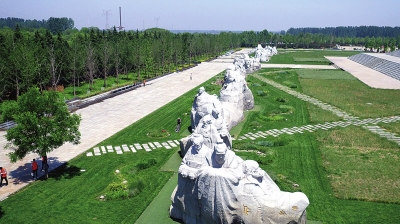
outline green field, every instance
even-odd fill
[[[348,51],[328,50],[278,50],[279,54],[272,57],[268,63],[275,64],[303,64],[324,65],[328,65],[329,61],[324,58],[324,56],[337,56],[348,57],[360,53],[359,51]]]
[[[400,220],[399,161],[400,151],[398,145],[361,127],[351,126],[344,128],[336,128],[291,135],[283,134],[277,137],[268,136],[264,139],[233,141],[233,147],[237,155],[243,158],[256,160],[278,185],[283,191],[303,191],[308,197],[311,203],[307,209],[307,218],[315,223],[396,223]],[[172,150],[159,149],[149,152],[125,153],[121,155],[110,153],[95,157],[87,157],[83,154],[70,161],[66,167],[53,172],[48,180],[35,182],[0,203],[1,218],[0,223],[136,223],[175,223],[168,217],[169,199],[177,181],[175,173],[180,162],[177,148]],[[371,118],[400,115],[400,91],[372,89],[343,71],[337,70],[331,71],[298,69],[263,69],[256,73],[264,78],[269,79],[327,103],[360,118]],[[306,102],[267,84],[255,76],[249,75],[246,80],[254,96],[256,108],[245,113],[247,118],[230,132],[236,138],[247,133],[342,120],[328,111]],[[188,134],[174,132],[175,118],[180,116],[183,122],[182,127],[190,126],[189,112],[198,86],[191,91],[138,121],[98,145],[114,145],[131,144],[133,140],[139,143],[179,139]],[[283,53],[292,58],[318,58],[322,50],[311,56],[309,52]],[[219,86],[210,83],[221,77],[221,74],[203,84],[209,93],[219,93]],[[378,125],[393,133],[400,134],[400,122]],[[171,135],[164,137],[156,137],[161,130],[167,130]],[[99,195],[106,195],[106,200],[99,199]],[[154,137],[149,137],[148,133],[154,133]],[[295,188],[294,183],[300,186]]]

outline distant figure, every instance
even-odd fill
[[[146,86],[146,80],[144,78],[143,83],[143,85]]]
[[[177,120],[177,125],[175,131],[178,132],[180,131],[181,121],[181,120],[179,117]]]
[[[192,80],[192,72],[190,75],[190,80]]]
[[[35,159],[33,159],[32,164],[32,175],[34,180],[36,180],[38,175],[37,173],[38,171],[38,165]]]
[[[0,171],[1,177],[0,188],[3,184],[3,179],[5,179],[6,183],[6,185],[8,185],[7,172],[7,170],[5,168],[1,167],[0,166]]]
[[[47,168],[47,156],[42,156],[42,164],[41,171],[44,171],[42,170]]]

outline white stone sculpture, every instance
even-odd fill
[[[191,177],[182,173],[183,168],[178,169],[180,174],[189,178],[178,180],[178,186],[173,195],[173,202],[170,212],[171,217],[182,220],[186,223],[296,223],[305,223],[305,210],[309,203],[308,199],[303,193],[299,192],[292,193],[288,192],[282,192],[265,171],[261,170],[257,162],[250,160],[243,161],[240,157],[236,156],[234,152],[228,149],[223,142],[218,142],[215,146],[212,154],[210,158],[210,151],[201,155],[196,157],[196,161],[204,160],[202,165],[196,164],[196,174]],[[183,161],[181,166],[187,166],[189,159],[185,159],[186,157],[193,158],[193,153],[188,152]],[[193,204],[188,205],[179,203],[191,202]],[[185,211],[190,208],[192,210],[188,212]],[[189,181],[196,179],[194,183]],[[196,154],[200,154],[198,150]]]
[[[244,161],[232,151],[232,141],[229,130],[243,119],[243,111],[254,108],[254,98],[245,81],[246,74],[258,69],[260,59],[265,54],[274,55],[277,49],[268,46],[264,49],[259,45],[256,49],[256,58],[251,58],[246,54],[236,57],[233,65],[229,66],[225,74],[224,81],[219,98],[215,95],[209,95],[202,86],[193,101],[191,113],[191,128],[192,134],[180,140],[182,160],[178,173],[178,184],[171,196],[172,204],[170,208],[170,217],[191,224],[226,223],[305,223],[305,210],[309,203],[308,199],[305,194],[298,192],[293,193],[280,191],[279,188],[266,172],[261,169],[256,161],[250,160]]]
[[[263,47],[259,44],[255,50],[255,58],[260,62],[268,62],[272,56],[278,54],[276,47],[265,46],[265,48],[261,48]]]
[[[204,87],[200,87],[200,88],[197,95],[195,96],[191,111],[191,129],[194,130],[197,126],[198,125],[201,118],[208,114],[211,114],[214,107],[220,103],[217,96],[215,95],[211,95],[206,92]]]

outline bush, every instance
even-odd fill
[[[136,167],[139,170],[137,171],[143,170],[149,168],[154,165],[157,164],[157,160],[153,158],[151,158],[145,161],[143,161],[137,164]]]
[[[284,103],[288,101],[286,99],[281,97],[278,97],[277,96],[276,101]]]
[[[258,145],[263,146],[271,147],[274,146],[274,143],[269,141],[261,141],[257,142]]]
[[[260,96],[267,96],[267,93],[265,91],[261,90],[257,90],[257,95]]]

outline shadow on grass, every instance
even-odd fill
[[[76,166],[69,166],[68,163],[65,163],[50,172],[49,173],[49,178],[57,180],[66,179],[70,179],[76,176],[80,176],[81,174],[81,168],[80,168]]]
[[[4,215],[5,213],[1,205],[0,207],[0,220]]]
[[[25,164],[10,172],[9,173],[13,178],[13,184],[16,185],[23,183],[29,182],[33,179],[31,175],[32,170],[31,166],[31,162],[27,163],[25,163]],[[48,159],[49,169],[49,173],[54,169],[55,169],[63,164],[64,163],[60,161],[59,162],[58,157],[49,157]],[[40,160],[37,160],[39,170],[38,171],[38,179],[43,179],[44,177],[44,171],[41,171],[42,165]]]

